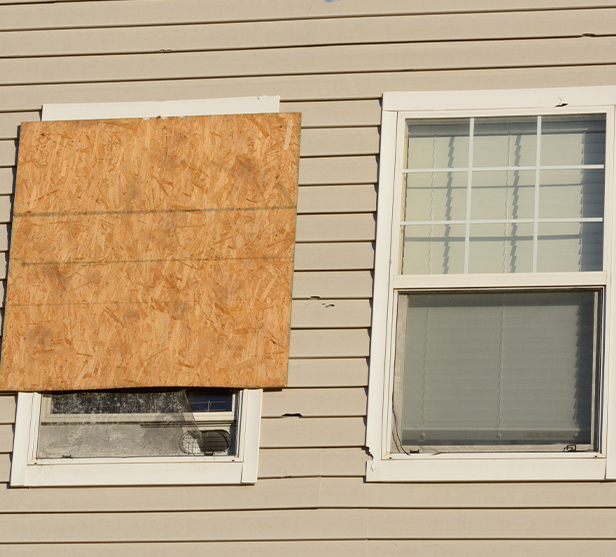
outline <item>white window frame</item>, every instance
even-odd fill
[[[91,458],[67,459],[36,459],[41,409],[41,395],[37,393],[18,393],[10,482],[12,487],[29,486],[184,485],[235,484],[251,484],[257,481],[261,410],[262,406],[262,389],[245,389],[238,392],[237,455],[231,456]],[[163,117],[260,113],[279,113],[279,96],[262,96],[218,99],[154,102],[64,104],[43,105],[42,120],[77,120]]]
[[[616,317],[616,296],[612,295],[616,284],[616,241],[613,230],[613,216],[615,209],[614,180],[616,97],[616,87],[584,87],[579,88],[438,92],[393,92],[383,94],[382,110],[377,229],[366,444],[372,459],[367,462],[366,481],[486,481],[595,480],[616,479],[616,351],[610,346]],[[605,287],[605,300],[602,397],[600,406],[599,447],[597,452],[562,453],[520,452],[417,454],[392,454],[387,451],[391,435],[391,412],[393,381],[393,354],[395,339],[395,294],[398,290],[415,289],[459,291],[464,288],[485,289],[563,286]],[[400,224],[402,152],[405,119],[508,116],[514,115],[572,114],[606,112],[606,132],[604,248],[604,268],[602,272],[499,274],[419,275],[396,276],[398,265],[397,231]]]

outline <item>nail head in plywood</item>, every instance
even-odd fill
[[[286,385],[297,194],[300,114],[260,114],[197,117],[25,123],[21,133],[0,382],[1,390],[39,391],[142,387],[270,387]]]

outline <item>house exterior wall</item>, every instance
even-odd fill
[[[616,85],[616,1],[551,0],[379,0],[152,0],[47,2],[23,0],[0,0],[0,248],[7,257],[19,122],[40,119],[40,105],[47,103],[120,102],[272,95],[281,95],[281,111],[303,112],[294,290],[288,388],[264,392],[258,482],[254,486],[9,489],[8,485],[16,398],[5,394],[0,401],[0,555],[97,556],[237,554],[238,550],[254,555],[511,555],[612,555],[616,550],[616,483],[511,483],[365,484],[365,462],[370,458],[364,449],[379,144],[380,102],[382,92]]]

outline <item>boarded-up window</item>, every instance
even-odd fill
[[[9,268],[0,386],[2,390],[42,391],[145,387],[268,387],[285,385],[287,372],[299,146],[299,114],[246,115],[33,123],[22,125]]]

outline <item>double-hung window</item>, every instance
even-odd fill
[[[257,474],[262,389],[146,389],[122,391],[85,391],[61,393],[19,393],[18,398],[11,475],[11,486],[236,484],[256,482]],[[278,112],[279,97],[248,97],[242,98],[158,102],[67,105],[47,105],[43,107],[43,120],[80,120]]]
[[[374,460],[368,462],[367,480],[464,481],[523,479],[602,479],[613,475],[608,427],[609,407],[610,331],[614,313],[611,288],[614,243],[612,239],[614,123],[615,88],[441,93],[393,93],[384,95],[367,444]]]

